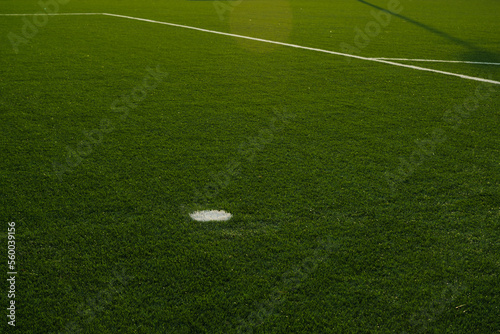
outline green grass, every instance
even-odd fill
[[[0,114],[2,154],[0,162],[0,233],[7,233],[8,221],[16,221],[16,328],[8,327],[5,315],[2,332],[41,333],[291,333],[499,333],[499,305],[500,138],[499,87],[442,75],[315,52],[109,16],[50,16],[46,25],[15,54],[7,37],[10,31],[21,35],[22,17],[0,17]],[[353,43],[356,27],[364,28],[374,7],[360,1],[292,0],[227,2],[234,9],[220,18],[212,1],[72,1],[60,7],[60,12],[116,13],[338,51],[341,43]],[[395,57],[500,62],[498,1],[401,1],[404,10],[358,54],[365,57]],[[110,106],[142,84],[148,68],[158,68],[168,73],[123,120]],[[67,152],[85,139],[84,131],[99,129],[104,119],[113,126],[81,161],[59,177],[54,174],[53,163],[65,165]],[[500,66],[404,62],[429,68],[500,80]],[[387,182],[387,172],[397,175],[402,159],[409,160],[422,140],[433,141],[419,162],[395,183]],[[198,208],[223,209],[235,215],[229,222],[193,222],[187,213]],[[1,13],[32,13],[40,10],[36,1],[2,1]],[[446,112],[464,104],[479,88],[483,95],[474,111],[445,121]],[[5,311],[8,287],[4,279],[1,301]],[[387,9],[387,1],[372,0],[370,4]]]

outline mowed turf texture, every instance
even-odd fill
[[[16,222],[16,327],[7,325],[8,282],[2,278],[2,333],[496,333],[500,330],[499,238],[500,204],[500,85],[312,51],[112,16],[51,16],[35,31],[21,30],[34,16],[0,16],[0,214],[5,279],[7,269],[7,222]],[[321,0],[231,1],[73,1],[58,6],[57,13],[113,13],[348,53],[347,48],[359,56],[491,62],[500,63],[500,2],[492,0],[400,1],[395,14],[380,16],[389,1]],[[500,65],[399,62],[499,81]],[[199,209],[226,210],[234,216],[227,222],[194,222],[188,214]],[[1,14],[41,12],[36,1],[1,1]],[[12,33],[25,39],[14,52]]]

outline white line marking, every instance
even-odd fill
[[[234,37],[279,45],[313,51],[331,54],[346,57],[363,60],[387,64],[400,67],[408,68],[416,70],[429,72],[458,77],[463,79],[476,81],[500,85],[499,81],[470,76],[466,75],[443,71],[405,64],[398,63],[380,58],[371,58],[354,55],[321,49],[274,41],[240,35],[205,29],[189,26],[165,22],[128,16],[108,13],[54,13],[46,15],[101,15],[123,18],[140,21],[165,25],[200,31],[210,33]],[[38,15],[45,15],[42,13],[40,14],[0,14],[0,16],[15,16]]]
[[[417,70],[443,74],[445,75],[458,77],[464,79],[488,83],[500,85],[499,81],[475,77],[449,72],[415,66],[406,64],[396,63],[391,61],[373,58],[369,58],[332,51],[286,43],[268,40],[246,36],[216,31],[183,25],[159,21],[134,17],[115,14],[103,13],[104,15],[124,18],[134,20],[166,25],[205,32],[222,35],[245,39],[268,43],[302,49],[337,55],[347,57],[363,60],[388,64],[395,66],[403,67]]]
[[[414,59],[398,58],[393,58],[377,57],[371,59],[388,60],[401,61],[422,62],[427,62],[448,63],[458,63],[471,64],[492,65],[500,65],[500,63],[490,62],[486,62],[466,61],[446,60],[442,60],[422,59]]]
[[[54,16],[76,15],[104,15],[104,13],[34,13],[32,14],[0,14],[0,16],[39,16],[43,15]]]

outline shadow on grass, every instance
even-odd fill
[[[500,62],[500,55],[491,52],[481,48],[469,42],[453,36],[445,32],[439,30],[433,27],[423,23],[419,22],[408,17],[403,15],[388,11],[383,8],[363,0],[357,0],[357,1],[382,11],[387,12],[394,16],[430,32],[464,47],[471,51],[462,54],[462,60],[470,61],[487,62]]]

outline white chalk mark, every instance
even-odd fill
[[[397,58],[393,58],[378,57],[374,58],[371,59],[375,59],[383,60],[400,61],[421,62],[426,62],[447,63],[459,63],[470,64],[491,65],[495,65],[499,66],[500,64],[500,63],[492,62],[485,62],[467,61],[447,60],[443,60],[423,59],[417,59]]]
[[[39,15],[49,15],[53,16],[68,15],[100,15],[116,17],[146,22],[159,24],[188,29],[227,36],[274,44],[301,49],[331,54],[351,58],[368,61],[382,63],[399,67],[408,68],[416,70],[435,73],[462,78],[463,79],[493,84],[500,85],[500,81],[470,76],[451,72],[443,71],[406,64],[398,63],[391,61],[397,59],[373,58],[365,57],[349,54],[333,51],[287,43],[240,35],[205,29],[196,27],[177,24],[160,21],[110,13],[53,13],[51,14],[39,13],[33,14],[0,14],[0,16],[16,16]],[[406,60],[411,61],[408,59],[401,58],[400,61]]]
[[[463,79],[477,81],[487,83],[500,85],[499,81],[476,77],[450,72],[443,71],[405,64],[398,63],[386,60],[374,58],[370,58],[349,54],[315,48],[303,46],[287,43],[268,40],[252,37],[234,34],[211,30],[189,26],[165,22],[128,16],[115,14],[104,13],[104,15],[123,18],[140,21],[165,25],[177,27],[199,31],[239,38],[268,43],[290,47],[307,50],[331,54],[357,59],[387,64],[400,67],[408,68],[416,70],[429,72],[458,77]]]

